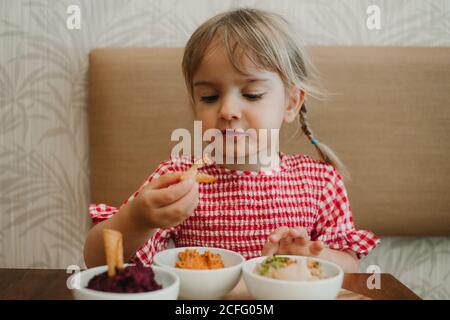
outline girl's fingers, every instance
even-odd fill
[[[270,241],[275,243],[280,241],[283,238],[289,234],[289,232],[290,228],[285,226],[283,227],[278,228],[274,231],[273,231],[269,238]]]
[[[310,246],[310,251],[312,255],[317,256],[325,247],[325,246],[322,241],[313,241]]]
[[[160,189],[153,190],[149,190],[149,200],[153,206],[158,207],[162,207],[170,205],[175,203],[180,200],[184,197],[190,192],[195,189],[196,183],[192,179],[188,179],[171,185],[169,187]]]
[[[294,239],[293,242],[295,245],[304,246],[307,244],[310,238],[308,234],[306,229],[302,228],[290,228],[289,232],[289,236],[293,238]]]
[[[310,240],[310,238],[306,229],[304,228],[291,228],[290,231],[290,235],[295,238],[303,238],[307,240]]]
[[[164,208],[168,215],[172,216],[173,219],[178,219],[183,220],[187,218],[192,211],[192,209],[196,207],[198,203],[198,185],[196,182],[186,195],[179,199],[175,202]]]
[[[295,245],[304,246],[307,244],[308,240],[307,240],[303,237],[297,237],[294,239],[294,243]]]
[[[263,250],[262,251],[262,255],[267,256],[271,256],[275,254],[279,253],[280,249],[282,245],[286,245],[285,240],[282,244],[280,240],[284,239],[289,233],[289,227],[284,226],[276,229],[269,235],[268,240],[264,246]]]
[[[290,254],[290,253],[294,240],[295,239],[289,236],[286,236],[280,240],[279,243],[279,247],[278,254]]]
[[[190,216],[193,212],[194,212],[196,207],[197,207],[199,199],[198,201],[198,193],[196,196],[195,193],[192,197],[194,198],[193,201],[189,202],[191,203],[187,210]]]
[[[285,226],[276,229],[268,238],[268,240],[264,246],[262,253],[263,255],[268,256],[275,254],[294,254],[305,255],[309,251],[313,255],[318,255],[322,251],[325,246],[321,241],[310,241],[310,236],[305,228],[290,228]]]
[[[262,256],[272,256],[278,252],[279,247],[279,243],[277,242],[275,242],[275,243],[269,240],[265,243],[265,244],[262,251]]]
[[[175,183],[179,182],[183,172],[175,172],[173,173],[169,173],[162,175],[158,178],[154,179],[148,184],[148,188],[154,189],[158,189],[165,188]]]

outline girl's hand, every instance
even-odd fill
[[[157,179],[153,180],[141,190],[139,194],[131,203],[131,214],[137,223],[141,223],[145,225],[149,228],[169,228],[180,224],[187,218],[192,215],[198,203],[198,183],[191,179],[180,181],[180,178],[183,172],[176,172],[163,175]]]
[[[262,251],[262,256],[271,256],[275,254],[282,255],[297,255],[315,257],[319,255],[326,246],[320,241],[311,241],[305,228],[298,228],[280,227],[271,233]]]

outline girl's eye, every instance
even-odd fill
[[[206,103],[213,103],[218,100],[218,95],[213,95],[209,96],[203,96],[199,99],[202,101]]]
[[[262,94],[243,94],[244,97],[251,101],[255,101],[261,99],[263,97],[264,93],[260,93]]]

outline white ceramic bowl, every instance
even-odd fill
[[[90,279],[96,275],[106,271],[108,266],[104,265],[99,267],[91,268],[71,276],[69,282],[73,288],[79,284],[80,289],[72,289],[72,292],[75,299],[80,300],[176,300],[178,296],[180,284],[180,281],[177,275],[172,272],[158,267],[152,266],[155,275],[155,279],[157,283],[162,285],[163,288],[158,290],[140,293],[115,293],[99,291],[86,288]]]
[[[181,283],[179,297],[181,299],[218,299],[224,296],[236,286],[240,279],[242,265],[245,260],[240,254],[226,249],[203,247],[180,247],[170,249],[157,253],[154,257],[153,262],[159,266],[175,273],[179,276]],[[225,268],[206,270],[196,270],[176,268],[175,264],[178,260],[178,253],[187,249],[194,249],[203,254],[207,250],[220,255],[224,263]]]
[[[319,280],[309,281],[298,281],[278,280],[262,276],[255,273],[255,267],[264,261],[268,257],[259,257],[246,261],[243,265],[243,277],[246,285],[250,293],[254,298],[264,300],[330,300],[335,299],[341,288],[343,280],[344,273],[341,267],[331,262],[320,259],[312,258],[321,263],[328,278]],[[281,256],[292,258],[301,261],[308,257],[283,255]]]

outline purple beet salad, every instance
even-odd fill
[[[107,271],[93,277],[88,283],[87,288],[100,291],[119,293],[139,293],[157,290],[163,287],[155,281],[155,277],[153,269],[151,267],[147,267],[140,265],[135,266],[128,266],[123,269],[116,268],[116,275],[112,277],[108,277]]]

